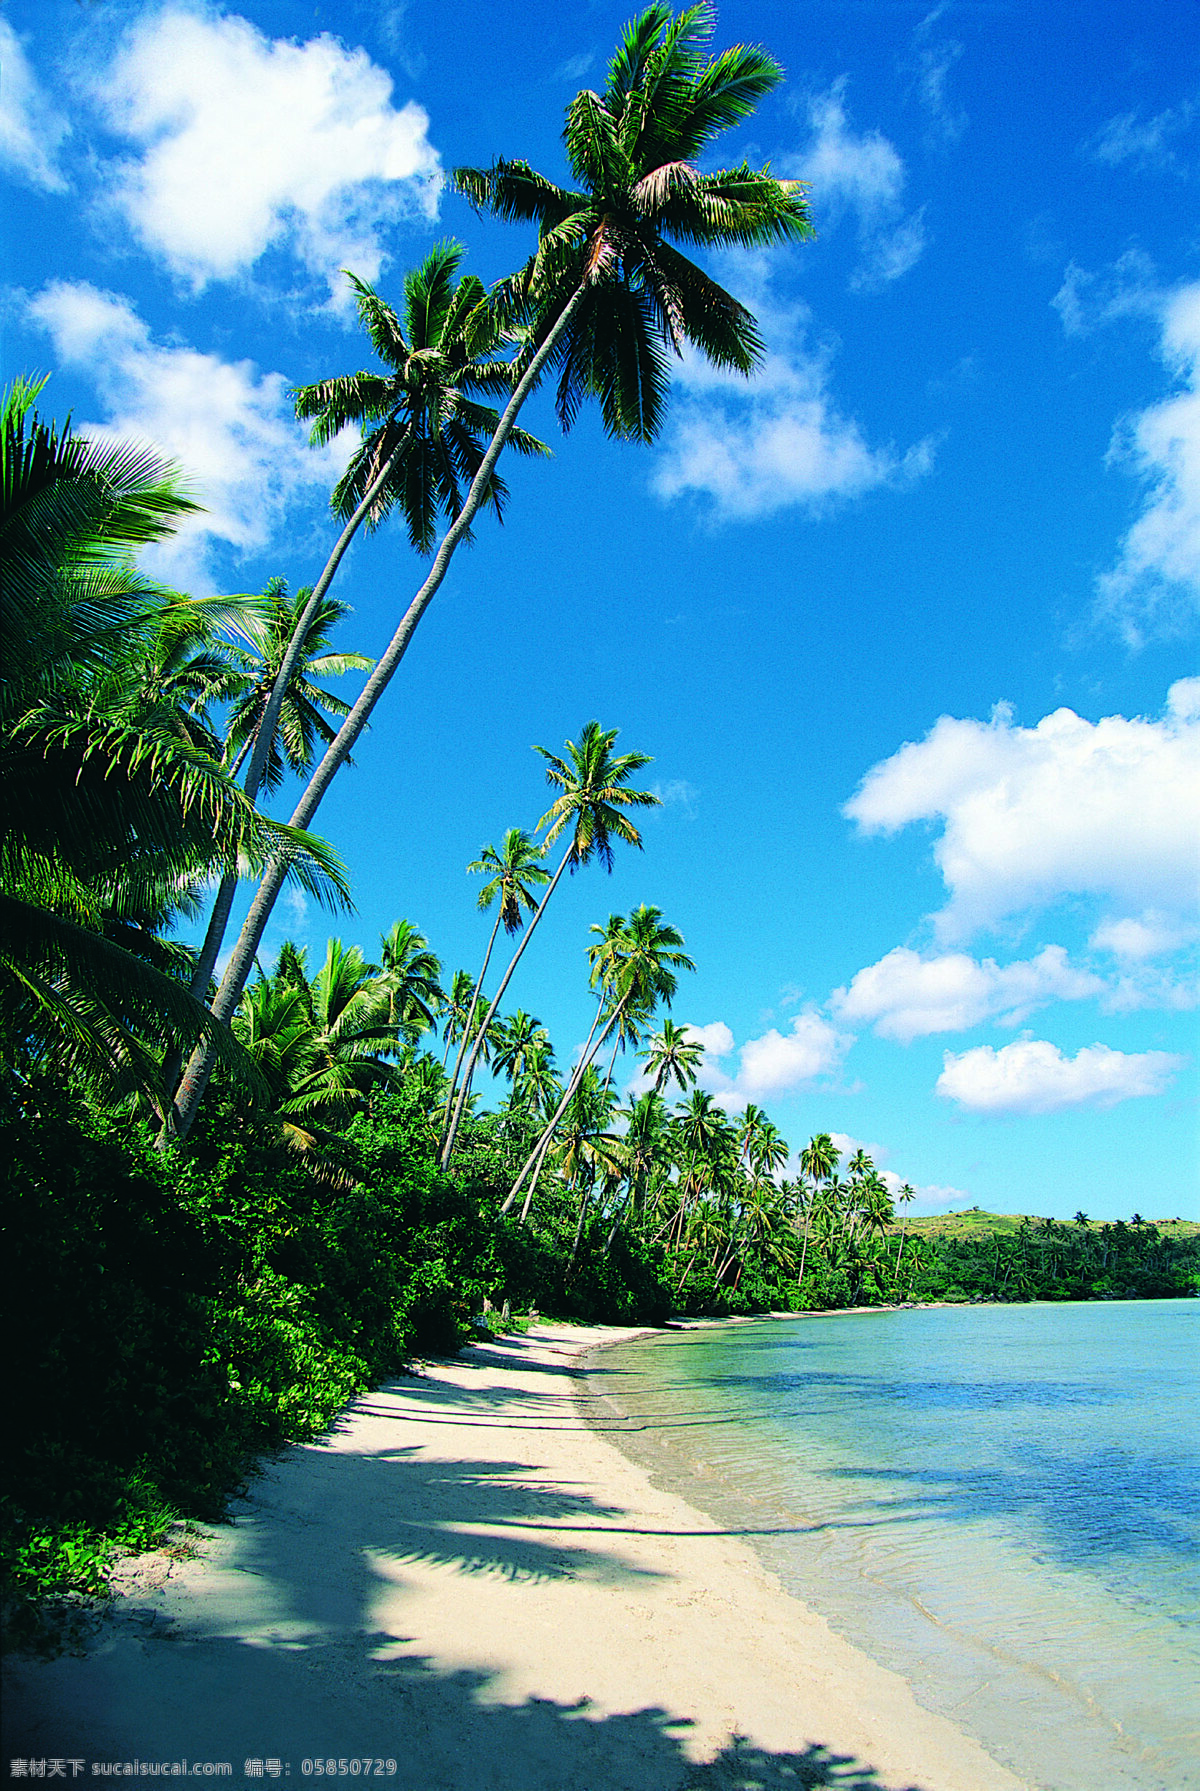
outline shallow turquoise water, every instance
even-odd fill
[[[1200,1475],[1200,1301],[936,1308],[809,1317],[661,1336],[597,1355],[589,1365],[590,1412],[617,1444],[673,1489],[749,1540],[785,1584],[875,1658],[906,1674],[921,1701],[976,1735],[993,1754],[1044,1791],[1185,1791],[1200,1786]]]

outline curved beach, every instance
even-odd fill
[[[588,1350],[638,1332],[540,1325],[526,1336],[482,1344],[356,1401],[322,1442],[290,1450],[255,1480],[233,1523],[210,1532],[193,1560],[148,1556],[125,1570],[122,1599],[83,1657],[9,1666],[4,1749],[7,1759],[84,1761],[129,1763],[141,1777],[148,1762],[230,1762],[234,1778],[312,1777],[312,1761],[341,1763],[337,1776],[381,1776],[408,1791],[671,1791],[832,1785],[905,1791],[1016,1791],[1021,1782],[948,1721],[919,1707],[905,1679],[873,1662],[782,1589],[746,1543],[663,1490],[583,1420],[572,1368]]]

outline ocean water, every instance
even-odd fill
[[[591,1421],[655,1477],[750,1543],[786,1586],[877,1660],[905,1674],[923,1704],[948,1716],[1040,1791],[1192,1791],[1200,1777],[1200,1301],[959,1307],[822,1315],[668,1334],[599,1353],[589,1360],[585,1406]]]

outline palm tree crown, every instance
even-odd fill
[[[597,397],[610,434],[651,441],[661,425],[669,382],[669,357],[692,345],[718,366],[748,374],[762,358],[763,346],[752,314],[667,239],[698,248],[759,246],[813,234],[802,186],[741,164],[731,169],[703,173],[697,165],[719,133],[747,118],[783,77],[781,67],[759,47],[740,45],[710,57],[716,13],[708,3],[691,6],[675,17],[665,4],[653,4],[626,27],[602,94],[582,90],[568,108],[563,138],[577,190],[551,183],[524,161],[499,159],[488,169],[457,169],[453,180],[480,210],[539,225],[539,247],[521,271],[495,294],[503,311],[526,325],[531,352],[574,303],[570,324],[556,345],[559,420],[568,428],[585,397]]]
[[[359,319],[387,373],[365,371],[325,379],[295,391],[296,416],[314,420],[311,437],[315,445],[326,444],[347,425],[363,425],[366,434],[331,496],[334,513],[349,519],[385,466],[392,469],[367,512],[367,526],[374,529],[399,504],[413,547],[424,553],[432,549],[439,511],[455,517],[499,421],[497,412],[470,395],[481,392],[507,395],[512,387],[509,363],[492,357],[503,339],[497,315],[487,307],[485,289],[476,275],[455,279],[465,251],[459,244],[438,244],[419,267],[405,276],[403,318],[366,282],[348,273],[356,294]],[[548,455],[546,446],[523,430],[513,429],[508,442],[522,454]],[[507,488],[494,472],[484,499],[500,517]]]
[[[299,772],[311,766],[318,744],[323,751],[336,735],[325,715],[343,718],[348,712],[348,704],[313,681],[338,676],[352,670],[371,671],[373,660],[359,653],[340,653],[329,650],[329,638],[336,624],[349,614],[348,606],[328,597],[322,599],[311,616],[304,620],[312,590],[303,587],[290,599],[286,579],[270,578],[259,601],[259,613],[237,618],[232,630],[244,644],[232,647],[232,656],[244,674],[242,690],[237,694],[227,724],[227,753],[237,769],[259,730],[282,665],[297,630],[301,629],[299,657],[284,689],[276,727],[267,744],[260,786],[273,793],[281,785],[286,767]]]
[[[548,847],[568,828],[573,829],[567,860],[573,873],[595,856],[611,871],[614,839],[641,848],[641,835],[623,811],[631,807],[659,806],[659,798],[651,793],[626,788],[633,773],[652,762],[650,756],[636,751],[614,756],[612,751],[619,729],[603,730],[594,719],[585,724],[578,743],[566,741],[566,756],[558,756],[539,746],[534,748],[545,758],[547,783],[563,792],[539,820],[538,827],[547,826],[543,847]]]

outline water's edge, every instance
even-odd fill
[[[1200,1782],[1172,1747],[1166,1754],[1126,1733],[1104,1696],[1093,1696],[1085,1674],[1065,1678],[1024,1651],[1007,1648],[1005,1634],[967,1633],[923,1600],[919,1583],[898,1588],[872,1574],[869,1554],[834,1582],[814,1574],[805,1533],[840,1526],[813,1522],[811,1511],[787,1509],[768,1474],[748,1485],[734,1483],[729,1468],[729,1414],[679,1412],[663,1417],[671,1402],[652,1401],[652,1410],[630,1413],[611,1389],[634,1361],[643,1384],[671,1386],[670,1353],[701,1332],[733,1345],[738,1333],[782,1345],[788,1340],[781,1323],[789,1320],[799,1339],[813,1320],[850,1319],[857,1311],[722,1321],[644,1334],[634,1341],[618,1340],[589,1352],[580,1365],[579,1413],[586,1423],[647,1472],[654,1485],[686,1500],[716,1523],[741,1535],[788,1594],[820,1613],[845,1640],[908,1681],[918,1702],[972,1736],[996,1759],[1044,1791],[1093,1791],[1101,1771],[1106,1791],[1184,1791]],[[1048,1767],[1028,1737],[1041,1721],[1063,1725],[1062,1759]],[[1074,1585],[1046,1565],[1046,1605],[1060,1601],[1069,1621],[1089,1619],[1086,1596],[1079,1612],[1068,1608]],[[1075,1775],[1070,1764],[1072,1729],[1075,1751],[1097,1750],[1106,1757]],[[1005,1581],[1023,1593],[1033,1582],[1027,1572]],[[867,1519],[847,1516],[846,1528],[868,1533]],[[760,1458],[759,1441],[747,1430],[744,1449]],[[1159,1653],[1172,1639],[1158,1634],[1151,1638]],[[1079,1302],[1108,1311],[1113,1302]],[[847,1513],[855,1503],[847,1492]]]

